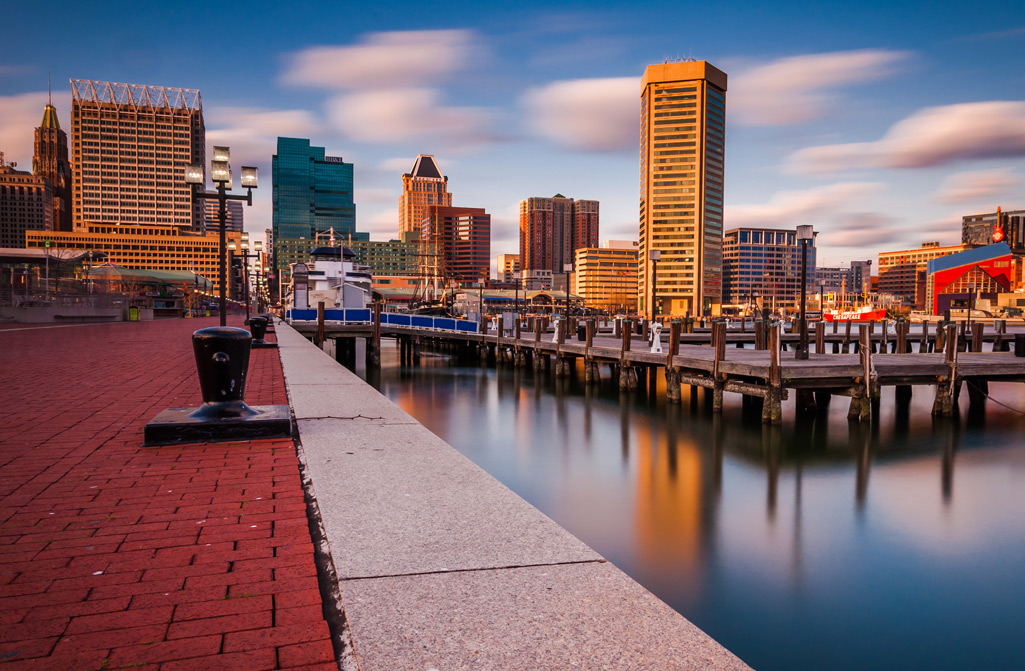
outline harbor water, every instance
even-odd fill
[[[785,403],[783,426],[763,426],[758,411],[745,410],[739,396],[726,393],[723,413],[713,414],[701,391],[684,387],[682,405],[666,404],[662,376],[635,392],[619,392],[603,367],[601,388],[584,386],[582,372],[562,381],[527,369],[460,364],[449,356],[425,352],[419,367],[401,368],[394,341],[385,340],[380,372],[360,370],[379,390],[459,451],[614,563],[756,669],[1025,669],[1025,413],[1025,384],[992,383],[984,412],[968,412],[968,393],[962,393],[958,419],[932,418],[933,388],[916,386],[910,406],[901,409],[885,387],[878,415],[868,422],[847,422],[848,398],[838,397],[810,418],[796,419],[793,398]]]

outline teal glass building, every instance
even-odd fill
[[[325,148],[312,146],[309,139],[277,137],[277,152],[272,160],[273,204],[273,264],[280,278],[287,282],[290,277],[290,264],[308,261],[313,248],[327,245],[332,231],[336,241],[369,240],[369,234],[355,231],[355,206],[353,196],[353,164],[344,162],[341,157],[325,156]]]

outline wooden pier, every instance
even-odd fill
[[[954,415],[961,389],[967,385],[972,406],[983,404],[991,381],[1025,382],[1025,356],[1015,350],[1014,338],[1001,323],[988,330],[981,324],[943,324],[931,329],[927,322],[919,333],[911,333],[907,322],[898,322],[891,331],[884,325],[846,323],[841,330],[818,321],[810,330],[808,359],[794,357],[800,333],[784,333],[781,323],[753,323],[750,330],[728,329],[726,322],[713,322],[702,332],[677,319],[670,324],[662,353],[652,352],[646,338],[647,324],[619,323],[611,334],[598,334],[595,320],[584,321],[584,341],[567,339],[566,321],[556,321],[554,332],[549,332],[547,321],[539,318],[517,323],[511,334],[448,333],[390,325],[292,324],[301,332],[319,342],[336,338],[336,357],[345,364],[355,365],[354,338],[367,338],[367,363],[380,365],[380,338],[391,337],[398,339],[401,365],[417,365],[423,349],[472,357],[489,364],[528,367],[560,377],[573,375],[581,359],[585,383],[600,383],[604,366],[613,382],[623,390],[635,389],[643,378],[654,388],[655,374],[665,375],[667,401],[680,403],[683,384],[707,390],[713,411],[722,410],[724,392],[743,394],[745,403],[760,404],[763,422],[777,424],[782,420],[782,401],[794,393],[798,413],[811,412],[834,396],[850,397],[849,420],[866,420],[878,406],[882,386],[893,386],[898,404],[908,404],[914,386],[934,388],[933,415]],[[991,351],[983,351],[983,343],[992,344]],[[635,337],[643,347],[634,347]]]

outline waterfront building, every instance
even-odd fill
[[[421,254],[428,265],[436,265],[440,276],[460,283],[477,282],[490,276],[490,254],[491,216],[482,208],[430,206],[421,226]]]
[[[242,201],[234,201],[228,200],[226,204],[226,231],[242,232],[244,228],[244,210]],[[204,199],[203,203],[204,211],[204,223],[203,232],[217,232],[219,225],[219,202],[215,199]]]
[[[854,291],[860,293],[868,292],[872,289],[871,260],[866,260],[862,261],[852,261],[850,265],[851,270],[850,275],[850,281],[847,285]]]
[[[1009,224],[1021,222],[1025,217],[1025,210],[1002,211],[1002,226],[997,227],[997,212],[967,215],[962,217],[962,244],[966,246],[984,246],[989,245],[1007,240],[1011,247],[1013,227]],[[1025,244],[1025,239],[1020,243]]]
[[[759,306],[772,309],[799,307],[801,284],[801,246],[797,239],[797,229],[738,228],[726,231],[723,240],[723,303],[738,306],[745,306],[761,302]],[[815,292],[816,246],[817,232],[808,245],[807,255],[806,292],[811,295]],[[657,274],[663,273],[660,262]]]
[[[501,282],[507,284],[514,284],[516,281],[515,273],[521,272],[520,257],[518,254],[499,254],[496,260],[496,265],[497,279]]]
[[[428,215],[429,208],[435,206],[452,207],[452,194],[447,191],[448,177],[443,175],[434,156],[420,154],[415,160],[411,172],[402,175],[402,192],[399,199],[398,214],[398,232],[400,236],[405,232],[419,232],[421,224]]]
[[[520,202],[520,228],[519,257],[523,270],[547,269],[556,274],[563,273],[566,264],[573,264],[575,250],[584,247],[596,247],[598,242],[599,202],[591,200],[576,200],[557,194],[551,198],[533,197]]]
[[[703,60],[649,65],[641,80],[640,107],[640,172],[638,309],[644,314],[691,315],[718,314],[722,303],[723,251],[723,211],[726,74]],[[656,305],[650,305],[652,269],[651,251],[658,251]]]
[[[30,231],[26,233],[26,247],[41,248],[50,240],[50,250],[90,250],[104,253],[106,260],[112,264],[138,270],[160,270],[189,271],[208,278],[217,290],[219,286],[218,258],[219,234],[198,234],[175,226],[132,224],[120,225],[88,223],[71,231]],[[241,246],[241,233],[227,232],[227,239]]]
[[[823,294],[838,293],[845,291],[852,285],[851,278],[851,269],[848,267],[815,267],[815,285],[816,291]]]
[[[71,189],[72,177],[69,159],[67,134],[61,129],[56,109],[51,102],[45,106],[40,126],[35,129],[33,163],[33,175],[45,177],[49,182],[53,192],[53,230],[72,231],[72,208]]]
[[[622,241],[606,240],[602,247],[585,247],[576,250],[574,280],[572,293],[580,297],[587,307],[618,313],[628,314],[636,312],[637,296],[638,243],[633,241]]]
[[[999,294],[1008,293],[1014,288],[1016,276],[1020,274],[1020,260],[1016,260],[1007,243],[1001,242],[931,259],[926,263],[926,290],[925,307],[931,314],[942,315],[950,308],[967,308],[977,306],[980,300],[988,301],[991,306],[997,304]]]
[[[196,90],[72,79],[72,159],[74,226],[81,227],[88,223],[116,225],[125,222],[141,225],[172,225],[202,232],[204,217],[200,199],[194,197],[192,185],[185,183],[186,166],[205,164],[205,130],[200,93]]]
[[[411,276],[419,274],[419,232],[410,231],[402,234],[400,238],[386,241],[354,240],[344,243],[355,253],[355,262],[359,265],[368,267],[375,278],[379,276]]]
[[[353,187],[353,164],[344,162],[342,157],[328,156],[323,147],[312,146],[309,139],[278,137],[276,154],[272,158],[273,241],[274,269],[287,283],[292,263],[308,262],[312,249],[327,244],[331,238],[344,241],[369,239],[369,234],[356,232]]]
[[[14,165],[5,164],[0,152],[0,248],[26,248],[26,235],[28,231],[49,231],[54,227],[54,197],[50,183],[45,177],[27,172],[16,170]]]
[[[931,241],[925,243],[917,249],[882,252],[878,253],[878,293],[891,295],[903,298],[904,302],[911,303],[916,310],[924,310],[926,306],[926,273],[928,261],[933,259],[963,251],[968,247],[964,244],[945,246],[940,246],[938,242]]]
[[[554,284],[553,271],[549,269],[527,269],[522,271],[522,285],[524,289],[535,291],[544,291],[551,290]]]

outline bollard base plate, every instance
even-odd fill
[[[251,345],[251,349],[270,348],[276,348],[278,347],[277,343],[264,341],[260,341],[254,340]]]
[[[188,443],[201,443],[291,437],[291,416],[289,406],[284,405],[270,406],[248,406],[258,413],[244,417],[205,419],[190,417],[198,408],[171,408],[163,410],[146,425],[144,431],[144,446],[170,445]]]

